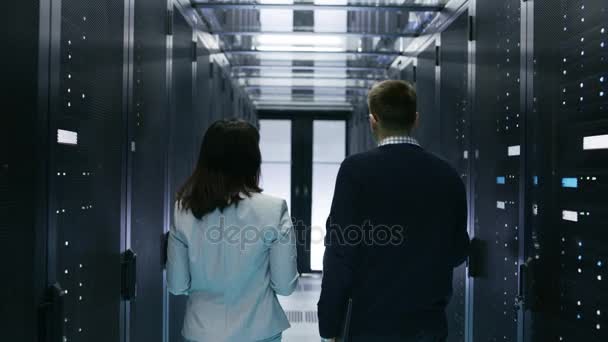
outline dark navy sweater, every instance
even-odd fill
[[[407,144],[394,144],[379,147],[367,152],[350,156],[342,163],[338,175],[330,215],[328,219],[322,288],[318,309],[320,333],[323,338],[335,337],[341,335],[348,299],[352,297],[351,336],[409,336],[422,329],[447,330],[445,308],[451,296],[453,268],[465,261],[469,242],[467,231],[467,204],[465,188],[457,172],[444,161],[415,145]]]

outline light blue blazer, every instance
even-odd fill
[[[290,295],[297,286],[296,246],[292,223],[285,201],[268,195],[256,193],[234,205],[225,208],[223,212],[216,210],[197,220],[189,210],[183,210],[176,203],[174,224],[171,228],[168,243],[167,276],[168,289],[174,295],[189,295],[182,332],[186,339],[202,342],[245,342],[262,340],[273,336],[290,327],[288,320],[275,295]]]

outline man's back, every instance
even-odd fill
[[[466,231],[467,211],[466,196],[464,186],[457,173],[445,162],[413,144],[390,144],[350,157],[341,165],[328,225],[323,286],[319,307],[321,336],[337,336],[342,323],[345,301],[349,297],[353,299],[351,326],[351,334],[355,336],[403,336],[416,333],[420,329],[445,332],[445,308],[451,294],[453,268],[464,261],[469,239]],[[353,224],[364,230],[361,236],[348,232]],[[345,241],[335,237],[343,234]]]

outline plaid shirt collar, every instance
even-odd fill
[[[395,144],[409,144],[417,146],[420,146],[416,139],[412,137],[408,136],[391,136],[383,139],[379,142],[378,146],[381,146]]]

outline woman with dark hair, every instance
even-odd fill
[[[247,122],[239,120],[224,120],[213,123],[204,136],[197,165],[192,175],[178,193],[174,215],[174,223],[169,232],[167,266],[167,279],[169,291],[175,295],[189,295],[182,333],[187,340],[202,342],[228,342],[281,341],[281,333],[290,326],[276,295],[290,295],[297,285],[296,250],[292,223],[284,200],[263,194],[259,186],[261,159],[259,147],[259,134],[256,128]]]

